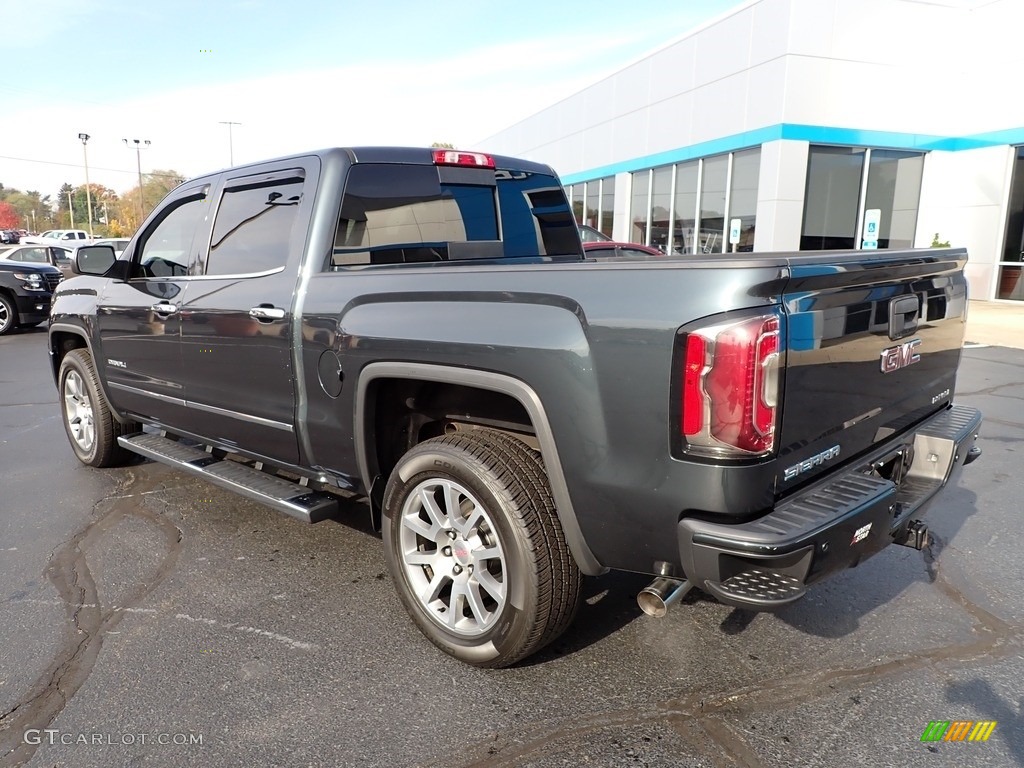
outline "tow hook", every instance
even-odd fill
[[[920,521],[914,520],[909,523],[901,538],[897,538],[894,543],[913,548],[917,550],[922,550],[928,547],[930,543],[930,534],[926,525]]]
[[[649,616],[660,618],[666,615],[668,607],[682,599],[694,586],[689,580],[679,580],[666,577],[658,577],[638,594],[637,601],[640,608]]]

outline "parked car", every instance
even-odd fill
[[[19,327],[28,327],[42,323],[47,319],[54,290],[63,279],[61,272],[47,264],[36,264],[8,261],[0,259],[0,337]]]
[[[665,254],[656,248],[639,244],[609,241],[589,242],[584,241],[583,245],[584,251],[588,257],[604,259],[615,258],[649,259],[654,256],[664,258]]]
[[[37,236],[31,236],[23,240],[23,242],[33,244],[48,244],[65,243],[68,241],[88,241],[91,239],[88,232],[81,230],[52,230],[46,231]]]
[[[596,242],[609,242],[613,239],[597,229],[586,225],[580,225],[579,227],[580,237],[583,243]]]
[[[114,248],[115,256],[120,257],[130,240],[129,238],[105,238],[96,240],[93,244],[96,245],[108,245]]]
[[[0,243],[7,244],[18,244],[20,240],[20,234],[15,230],[0,230]]]
[[[58,268],[66,277],[71,275],[72,255],[72,249],[60,246],[53,246],[33,244],[24,244],[0,249],[0,260],[24,263],[43,264],[49,264]]]

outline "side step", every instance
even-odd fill
[[[338,500],[329,494],[312,491],[307,487],[233,461],[219,459],[200,449],[156,434],[143,433],[118,438],[119,444],[126,449],[203,479],[306,522],[315,523],[337,512]]]

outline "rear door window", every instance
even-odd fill
[[[217,213],[205,271],[205,275],[255,275],[282,268],[288,260],[291,236],[302,197],[303,181],[298,170],[284,174],[285,178],[270,179],[226,188]]]

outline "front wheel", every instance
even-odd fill
[[[18,326],[19,322],[17,308],[13,301],[5,293],[0,292],[0,336],[3,336]]]
[[[582,576],[570,553],[556,512],[540,456],[519,440],[498,432],[482,430],[429,439],[407,452],[391,474],[385,494],[382,532],[389,569],[404,605],[421,630],[438,647],[462,661],[481,667],[506,667],[532,654],[559,636],[570,625],[580,601]]]
[[[117,437],[132,431],[137,431],[138,426],[134,424],[122,424],[115,420],[102,391],[91,356],[85,349],[74,349],[67,353],[61,363],[58,379],[64,428],[77,458],[84,464],[95,467],[109,467],[124,464],[133,455],[118,444]]]

